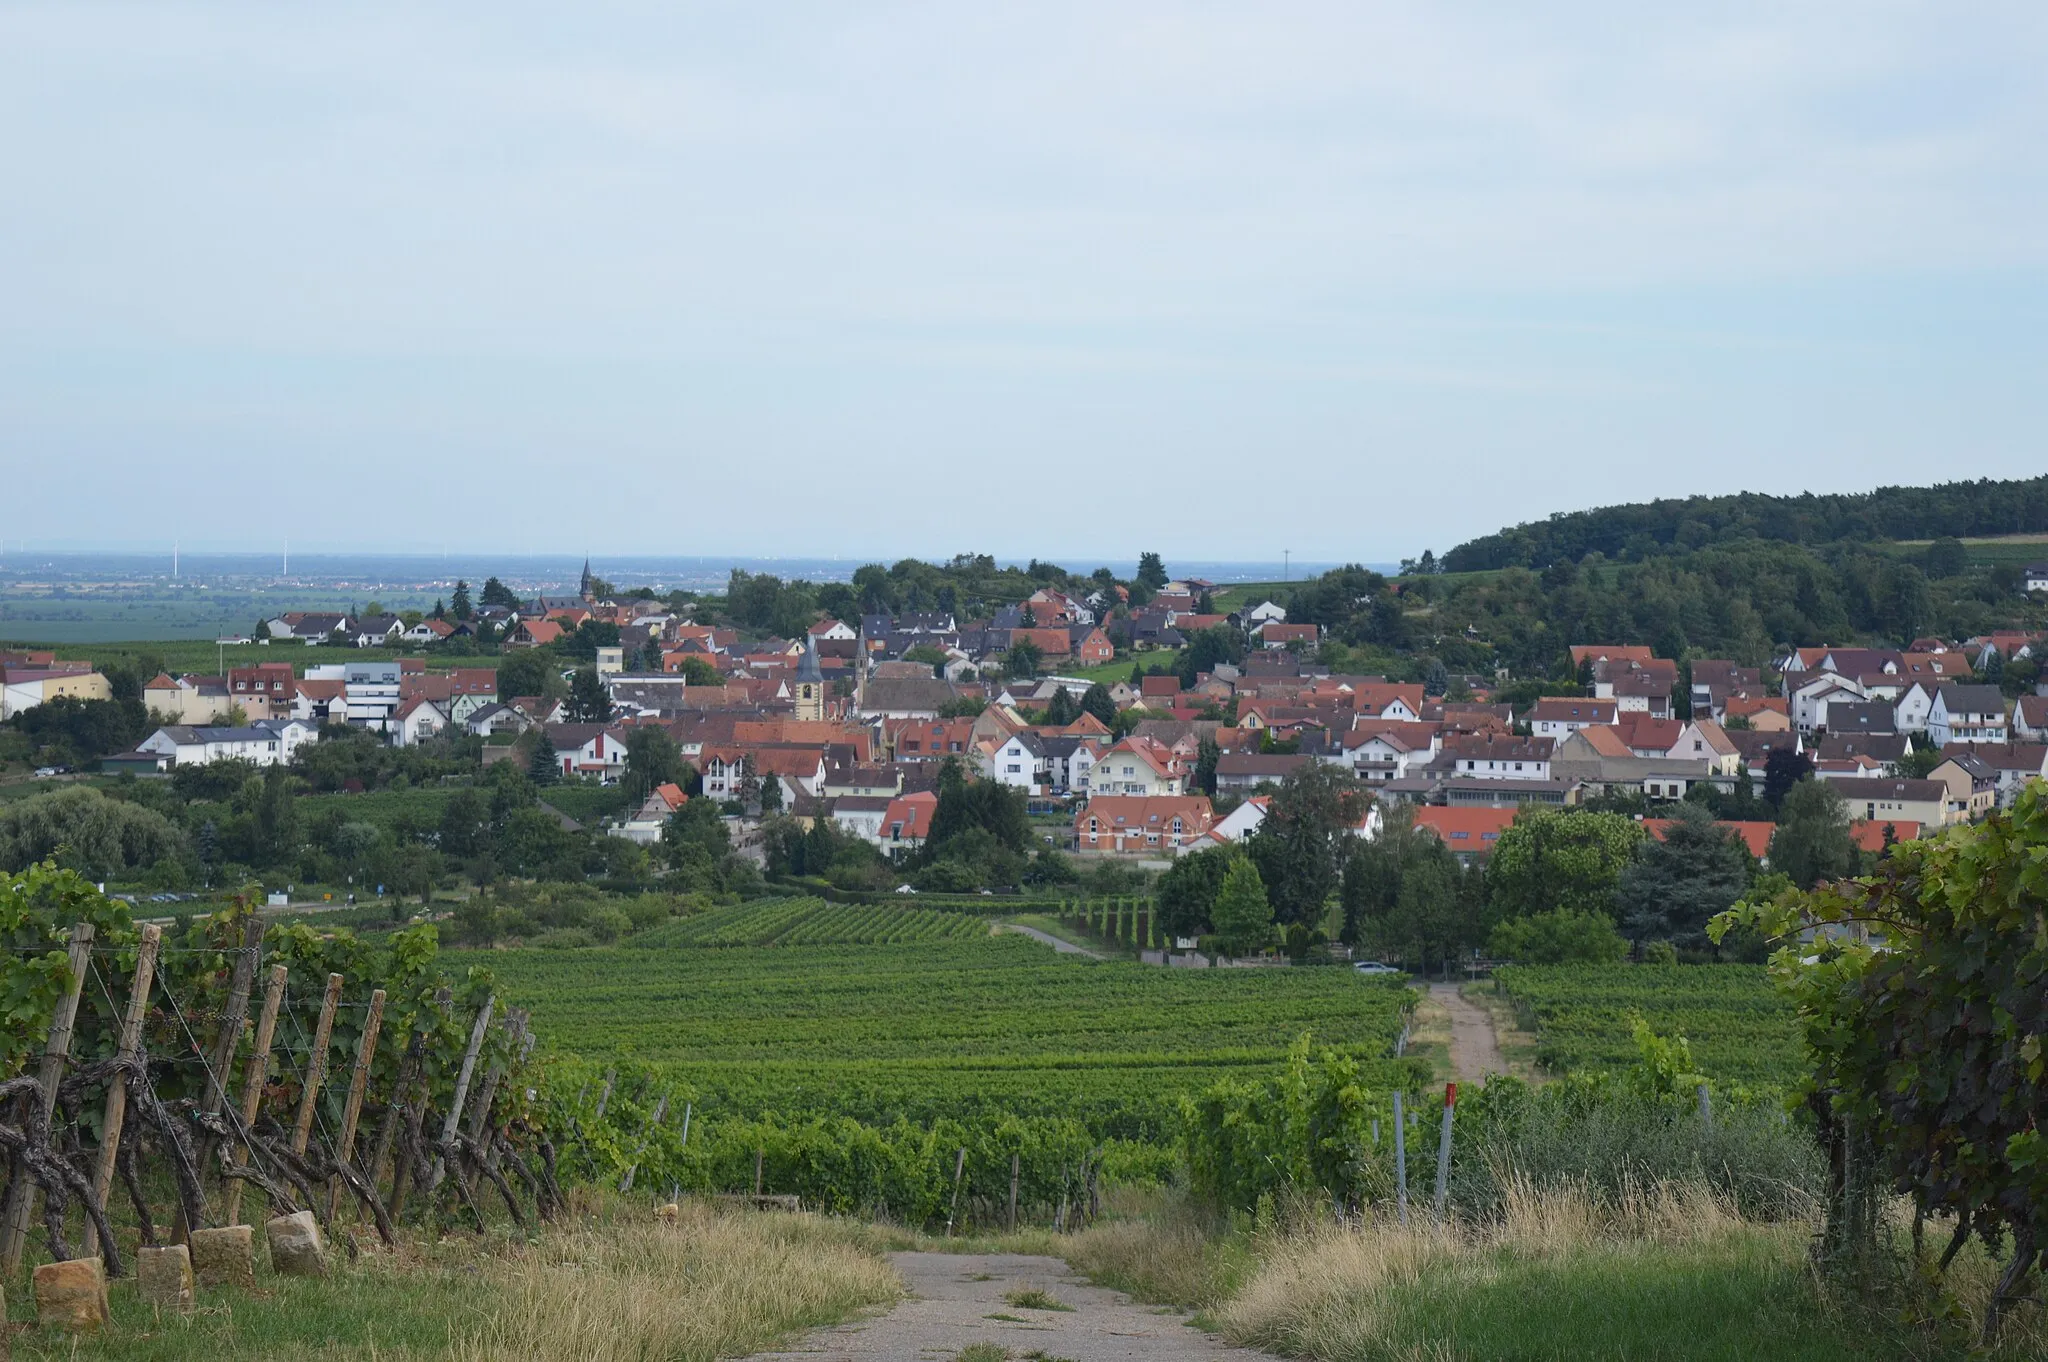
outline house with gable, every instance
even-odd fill
[[[1163,795],[1095,796],[1075,814],[1073,829],[1076,849],[1083,852],[1138,853],[1177,852],[1207,835],[1214,821],[1213,807],[1206,796]]]
[[[1577,730],[1595,724],[1613,725],[1619,715],[1619,704],[1617,700],[1551,696],[1537,699],[1525,716],[1534,736],[1560,739]]]
[[[1936,689],[1933,704],[1929,711],[1926,730],[1929,738],[1936,746],[1944,748],[1953,743],[2004,743],[2010,740],[2010,727],[2005,698],[1997,686],[1942,684]]]
[[[1463,779],[1548,781],[1551,777],[1551,761],[1557,742],[1547,737],[1520,737],[1489,732],[1482,734],[1457,734],[1445,739],[1441,752],[1450,772]]]
[[[614,834],[641,845],[650,845],[658,842],[671,817],[689,798],[675,783],[665,783],[656,787],[614,830]]]
[[[440,704],[421,696],[401,701],[386,724],[392,745],[403,747],[416,746],[438,735],[450,726],[449,717]]]
[[[1187,772],[1166,747],[1154,740],[1128,736],[1107,749],[1090,771],[1088,787],[1091,795],[1170,797],[1185,794]]]

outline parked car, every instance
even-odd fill
[[[919,892],[914,886],[907,884],[903,884],[898,886],[895,892],[899,894],[915,895]]]
[[[1353,969],[1359,974],[1373,976],[1395,975],[1402,972],[1398,969],[1378,961],[1361,961],[1354,964]]]
[[[51,766],[37,768],[34,772],[34,777],[40,779],[53,778],[59,774],[59,768]]]

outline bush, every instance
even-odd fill
[[[1490,938],[1489,949],[1496,958],[1538,964],[1618,962],[1628,954],[1628,944],[1616,930],[1611,920],[1601,913],[1563,909],[1505,920],[1496,926]]]
[[[597,946],[599,942],[590,930],[582,928],[559,928],[542,932],[529,943],[537,948],[555,950],[577,949]]]

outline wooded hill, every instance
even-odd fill
[[[1744,540],[1766,540],[1813,546],[1838,543],[1994,536],[2048,531],[2048,476],[2022,480],[1982,480],[1923,487],[1882,487],[1868,493],[1773,496],[1753,493],[1668,499],[1555,514],[1546,520],[1525,523],[1463,543],[1443,556],[1444,571],[1463,572],[1516,566],[1541,569],[1557,561],[1577,562],[1595,551],[1611,559],[1638,559],[1667,548],[1692,549]]]

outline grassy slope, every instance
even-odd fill
[[[509,1357],[607,1362],[648,1357],[709,1360],[752,1352],[795,1330],[833,1322],[897,1295],[901,1286],[879,1252],[885,1238],[861,1226],[786,1215],[720,1214],[691,1205],[673,1228],[650,1223],[642,1210],[620,1219],[616,1207],[530,1243],[495,1232],[489,1238],[408,1236],[397,1256],[368,1251],[353,1263],[336,1247],[325,1280],[280,1278],[269,1274],[259,1231],[257,1292],[202,1289],[196,1314],[162,1318],[138,1299],[132,1276],[110,1287],[113,1328],[106,1337],[77,1341],[31,1328],[13,1338],[13,1357],[176,1362],[320,1357],[335,1362],[406,1358],[470,1362]],[[18,1323],[34,1319],[27,1292],[9,1292],[10,1317]]]
[[[1962,1329],[1944,1333],[1899,1324],[1896,1301],[1880,1303],[1833,1293],[1811,1272],[1810,1225],[1746,1223],[1683,1191],[1621,1207],[1595,1207],[1568,1193],[1522,1198],[1503,1223],[1444,1231],[1422,1221],[1408,1229],[1374,1219],[1342,1231],[1316,1218],[1247,1233],[1242,1225],[1225,1231],[1172,1196],[1124,1196],[1120,1215],[1067,1241],[1060,1251],[1089,1277],[1143,1299],[1193,1309],[1231,1341],[1288,1355],[1353,1361],[1461,1360],[1669,1359],[1673,1362],[1832,1362],[1875,1357],[1962,1358],[1970,1354]],[[1958,1262],[1951,1280],[1967,1311],[1979,1307],[1995,1265],[1974,1249]],[[2040,1357],[2043,1320],[2038,1306],[2014,1319],[2000,1358]]]

